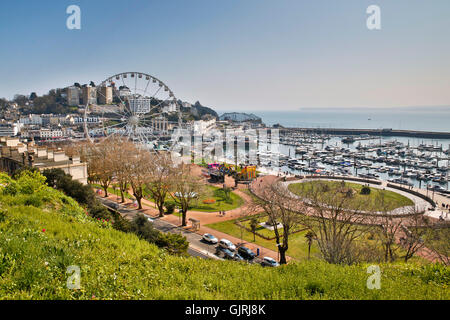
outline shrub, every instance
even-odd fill
[[[18,192],[25,194],[32,194],[40,191],[41,190],[45,189],[45,184],[46,178],[40,172],[32,171],[22,171],[17,179]]]
[[[99,204],[90,208],[89,211],[90,214],[93,218],[103,220],[110,220],[113,218],[109,210],[103,206]]]
[[[325,193],[329,192],[330,190],[330,188],[328,184],[322,184],[321,187],[321,191]]]
[[[157,245],[159,247],[165,249],[172,254],[183,255],[187,253],[187,249],[189,245],[185,237],[178,234],[166,233],[168,234],[162,233],[154,228],[152,224],[148,221],[146,217],[142,215],[137,215],[131,223],[131,231],[140,237],[140,238]]]
[[[27,197],[26,196],[24,203],[25,205],[29,206],[33,206],[37,208],[41,207],[43,203],[43,200],[38,196],[40,195],[31,195]]]
[[[217,200],[211,199],[206,199],[202,201],[204,204],[214,204],[216,201]]]
[[[146,240],[151,243],[155,243],[157,240],[159,231],[153,228],[152,224],[148,221],[146,217],[140,214],[139,214],[132,220],[131,225],[131,232],[135,233],[137,235],[142,239]]]
[[[170,202],[166,204],[165,203],[166,213],[167,214],[173,214],[173,213],[175,209],[175,204],[171,202]]]
[[[370,187],[366,186],[362,187],[362,188],[360,192],[361,195],[368,195],[372,192],[371,191]]]
[[[160,231],[155,244],[158,245],[157,246],[166,250],[171,254],[179,255],[183,255],[187,254],[187,250],[189,246],[189,242],[187,241],[185,237],[179,234],[171,233],[162,233]]]

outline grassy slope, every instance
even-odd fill
[[[22,204],[14,198],[1,196],[3,217],[0,221],[0,298],[5,299],[132,299],[316,299],[320,298],[343,299],[422,299],[427,298],[450,299],[449,289],[441,282],[448,281],[448,271],[446,281],[430,269],[422,269],[414,265],[402,265],[382,266],[381,290],[367,290],[366,285],[367,277],[366,266],[337,266],[315,261],[290,265],[274,269],[228,262],[169,256],[155,246],[138,239],[135,235],[127,234],[105,227],[85,216],[83,210],[71,204],[43,205],[38,208]],[[67,275],[66,268],[70,265],[80,265],[82,290],[74,291],[66,288]]]

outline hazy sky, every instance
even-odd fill
[[[28,1],[0,1],[0,75],[0,96],[10,98],[16,93],[30,94],[33,90],[41,94],[52,88],[69,86],[74,83],[99,82],[116,73],[127,71],[137,71],[149,73],[163,80],[181,100],[193,102],[198,101],[219,110],[294,110],[305,107],[380,107],[450,105],[450,0],[425,0],[276,0],[141,0],[80,0]],[[382,31],[369,31],[366,26],[366,8],[373,3],[381,8]],[[71,3],[81,7],[81,30],[67,30],[66,25],[66,9]]]

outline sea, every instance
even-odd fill
[[[450,106],[445,107],[412,107],[390,108],[303,108],[293,111],[257,111],[249,112],[261,117],[263,122],[269,126],[279,124],[285,127],[306,128],[336,128],[359,129],[383,129],[429,131],[434,132],[450,132]],[[359,143],[363,145],[370,143],[382,143],[396,140],[412,147],[416,147],[421,144],[441,146],[443,150],[450,149],[450,139],[437,139],[408,137],[382,136],[348,145],[341,142],[341,137],[332,137],[326,144],[350,148],[354,150]],[[282,145],[280,152],[289,156],[295,156],[295,146]],[[410,182],[416,187],[425,188],[424,184],[412,178]],[[449,166],[449,160],[439,161],[440,166]],[[386,180],[390,178],[387,174],[380,173],[380,178]],[[298,173],[286,167],[282,170]],[[449,189],[448,182],[443,188]]]
[[[381,129],[411,130],[445,132],[450,132],[450,106],[444,106],[442,107],[409,107],[387,108],[303,108],[293,111],[254,111],[253,113],[261,118],[266,125],[280,124],[286,127],[317,128]]]

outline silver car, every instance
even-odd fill
[[[275,260],[272,258],[268,257],[264,257],[261,263],[262,267],[263,266],[278,267],[279,265],[279,263]]]
[[[211,244],[216,244],[218,243],[218,239],[214,236],[212,234],[206,233],[202,236],[202,240]]]
[[[219,243],[219,246],[223,248],[230,249],[228,250],[234,251],[236,250],[236,246],[229,240],[225,239],[221,239]]]

